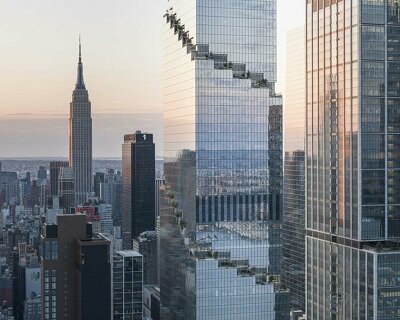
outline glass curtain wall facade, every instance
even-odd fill
[[[290,289],[291,301],[291,308],[296,311],[305,311],[305,192],[305,112],[305,40],[305,27],[303,26],[288,31],[287,38],[286,84],[284,111],[284,181],[283,214],[283,242],[282,279],[285,285]]]
[[[282,176],[282,97],[275,93],[276,71],[276,0],[246,1],[175,0],[168,2],[164,19],[164,138],[165,184],[161,193],[160,224],[161,246],[161,300],[163,319],[288,319],[288,292],[280,284],[281,262]]]
[[[399,164],[399,103],[400,73],[396,71],[400,67],[399,42],[400,38],[398,2],[394,0],[307,0],[307,53],[306,166],[306,248],[307,252],[306,271],[307,319],[398,319],[400,315],[400,286],[398,265],[400,261],[399,192],[400,185]]]

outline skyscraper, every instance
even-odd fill
[[[133,134],[125,135],[122,150],[122,227],[124,248],[132,248],[132,239],[136,238],[142,232],[155,230],[155,145],[153,141],[153,135],[137,131]]]
[[[143,320],[143,259],[142,255],[135,251],[131,250],[126,250],[124,251],[117,251],[113,257],[113,318],[111,319],[120,320],[128,319],[135,320]]]
[[[68,167],[69,163],[66,161],[54,161],[50,162],[50,195],[53,196],[59,196],[58,187],[58,181],[60,169],[62,167]]]
[[[47,184],[47,169],[43,166],[39,166],[39,168],[37,174],[37,179],[40,185],[41,184]]]
[[[44,232],[41,237],[41,266],[42,282],[41,286],[42,294],[42,319],[58,319],[89,320],[110,319],[111,311],[111,281],[110,242],[92,234],[91,225],[86,223],[86,216],[81,214],[57,215],[57,224],[44,224]]]
[[[282,97],[275,93],[276,71],[276,0],[220,1],[173,0],[166,2],[164,34],[164,161],[165,185],[161,194],[160,223],[161,247],[161,270],[160,275],[161,311],[163,319],[289,319],[288,293],[280,284],[281,263],[282,171]]]
[[[158,256],[157,239],[157,235],[156,231],[147,231],[140,234],[137,238],[133,240],[133,250],[139,253],[143,256],[143,281],[144,285],[154,285],[158,284]]]
[[[400,156],[398,151],[400,147],[400,52],[398,44],[400,40],[400,13],[397,0],[363,0],[315,1],[307,0],[306,5],[307,15],[306,28],[306,191],[306,307],[307,319],[394,319],[400,316]]]
[[[92,190],[92,129],[91,106],[86,88],[84,83],[83,72],[83,67],[81,59],[81,43],[79,43],[79,59],[77,73],[77,81],[70,106],[69,129],[69,166],[73,169],[75,180],[75,199],[78,204],[82,204],[86,202],[89,194]]]
[[[284,116],[284,134],[285,138],[284,155],[284,176],[283,209],[283,258],[282,262],[283,282],[290,290],[292,310],[301,310],[304,314],[305,310],[305,197],[305,168],[304,163],[305,141],[305,26],[287,31],[286,86]]]
[[[59,171],[58,186],[58,190],[60,197],[60,204],[63,209],[65,213],[70,213],[71,208],[75,206],[75,183],[73,171],[71,168],[61,167]]]

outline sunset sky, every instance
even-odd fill
[[[164,0],[23,0],[0,0],[0,157],[33,156],[67,156],[67,124],[69,104],[76,77],[76,68],[78,56],[78,35],[82,36],[82,50],[85,80],[92,103],[94,134],[94,157],[120,157],[122,134],[139,129],[155,132],[158,155],[162,155],[162,124],[160,114],[162,110],[162,40],[161,31]],[[278,0],[278,90],[282,92],[284,87],[286,33],[288,29],[302,24],[304,17],[304,0]],[[154,117],[143,114],[158,113]]]

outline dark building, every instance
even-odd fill
[[[96,172],[94,176],[94,188],[95,196],[100,198],[100,187],[101,183],[105,183],[104,182],[105,173],[103,172]]]
[[[143,287],[143,312],[144,317],[147,317],[153,320],[159,320],[161,319],[160,310],[160,291],[159,287],[152,285],[148,285]]]
[[[124,248],[132,248],[132,239],[136,238],[140,233],[149,230],[155,230],[155,145],[153,142],[153,135],[137,131],[133,134],[125,135],[122,150],[122,221],[123,243]]]
[[[31,189],[29,205],[33,207],[39,205],[41,202],[41,187],[38,180],[33,180],[32,182]]]
[[[110,242],[92,234],[91,224],[86,224],[86,215],[79,214],[57,215],[57,224],[44,224],[44,232],[41,237],[42,299],[42,319],[98,320],[100,319],[109,320],[111,315],[111,269],[109,253]]]
[[[18,197],[19,185],[18,177],[16,172],[8,172],[2,171],[1,166],[1,162],[0,165],[0,205],[4,204],[4,203],[8,205],[12,203],[12,202],[16,203],[15,202]]]
[[[47,179],[47,171],[45,167],[43,166],[39,166],[39,169],[37,173],[37,179],[41,182],[46,181]]]
[[[156,231],[147,231],[140,234],[137,238],[133,240],[133,250],[139,252],[143,257],[143,281],[144,285],[153,285],[158,284],[158,260],[157,239],[157,235]]]
[[[58,188],[58,180],[59,176],[60,168],[64,167],[68,167],[69,165],[67,161],[52,161],[54,162],[50,162],[50,195],[54,196],[58,196],[59,195]]]

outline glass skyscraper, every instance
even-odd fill
[[[164,319],[238,319],[288,319],[288,292],[280,284],[281,264],[282,171],[282,97],[275,93],[276,71],[276,0],[219,1],[203,0],[168,0],[164,20],[164,147],[165,175],[160,212],[161,258],[161,312]]]
[[[306,75],[306,243],[306,305],[307,319],[399,319],[400,313],[400,112],[400,12],[397,0],[307,0],[306,47],[307,52]]]
[[[283,243],[282,278],[283,282],[290,290],[292,310],[305,312],[305,196],[305,111],[305,62],[305,27],[303,26],[288,31],[287,38],[286,84],[284,111],[284,174],[283,219]]]

